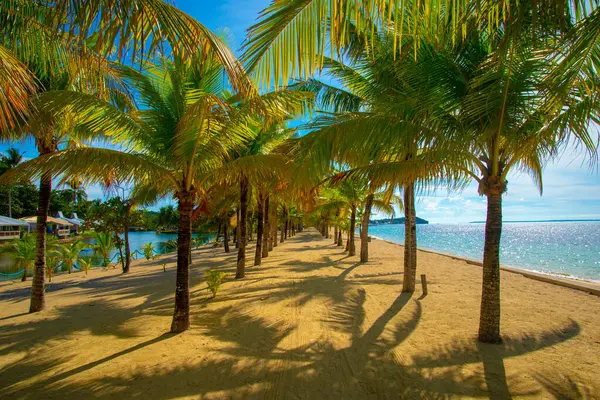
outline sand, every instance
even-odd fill
[[[600,297],[538,281],[511,272],[502,272],[502,345],[483,345],[476,342],[482,268],[446,256],[419,252],[419,273],[427,273],[430,294],[400,295],[402,276],[402,247],[374,239],[370,244],[371,262],[362,264],[310,229],[278,246],[259,267],[248,267],[245,280],[234,281],[236,253],[223,254],[223,250],[207,247],[194,251],[191,283],[192,303],[192,329],[180,335],[167,334],[172,314],[175,273],[173,256],[166,256],[167,272],[162,271],[161,261],[135,261],[130,274],[123,277],[118,270],[92,270],[87,277],[81,273],[55,277],[47,295],[48,310],[34,315],[27,314],[30,282],[0,285],[0,398],[136,398],[143,399],[206,398],[357,399],[380,398],[597,398],[600,392]],[[216,299],[209,299],[202,276],[206,268],[220,268],[231,274]]]

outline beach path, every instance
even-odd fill
[[[403,247],[378,240],[370,242],[370,262],[363,264],[310,228],[276,247],[259,267],[247,266],[246,279],[234,281],[236,253],[208,246],[193,251],[191,329],[180,335],[167,334],[172,314],[175,271],[173,254],[154,261],[136,260],[129,275],[121,275],[117,269],[91,271],[87,277],[82,273],[56,276],[48,290],[46,312],[27,315],[30,282],[0,285],[0,398],[134,398],[147,399],[204,398],[313,399],[484,398],[597,398],[600,388],[600,297],[538,281],[511,272],[502,272],[502,345],[481,345],[475,339],[478,323],[482,268],[446,256],[419,252],[418,274],[427,273],[429,294],[423,298],[419,286],[413,295],[401,294]],[[219,268],[230,274],[216,298],[210,300],[202,274],[209,268]],[[254,246],[250,243],[247,260],[253,260]],[[167,261],[167,271],[163,273],[162,262]]]

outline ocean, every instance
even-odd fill
[[[600,221],[592,222],[526,222],[504,223],[501,242],[501,264],[532,271],[596,281],[600,281]],[[480,260],[483,255],[485,225],[481,223],[472,224],[437,224],[417,225],[417,247]],[[404,224],[386,224],[384,225],[371,225],[368,232],[371,236],[401,244],[404,240]]]

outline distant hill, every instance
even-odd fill
[[[370,225],[392,224],[403,224],[405,223],[405,219],[403,216],[402,218],[384,219],[374,220],[370,220]],[[429,224],[429,222],[428,221],[418,217],[416,217],[416,224]]]

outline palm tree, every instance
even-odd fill
[[[141,54],[141,59],[163,53],[165,43],[175,56],[191,59],[198,64],[218,62],[227,74],[232,87],[245,94],[254,90],[247,79],[241,66],[232,53],[211,31],[194,19],[162,0],[145,1],[131,0],[107,4],[102,0],[94,0],[73,6],[73,2],[60,0],[41,8],[36,0],[4,3],[0,9],[0,51],[5,67],[0,74],[0,132],[1,138],[30,135],[34,138],[40,155],[54,154],[65,137],[71,142],[90,130],[85,128],[76,133],[66,123],[72,115],[66,109],[54,110],[44,109],[44,104],[57,100],[63,103],[70,98],[65,89],[94,94],[124,107],[130,103],[120,83],[107,82],[106,76],[113,76],[106,58],[116,56],[120,59],[130,56],[134,59]],[[44,288],[46,219],[53,171],[47,169],[41,174],[37,228],[36,265],[32,289],[30,312],[41,311],[45,306]],[[96,45],[90,48],[90,37]],[[104,21],[101,25],[95,21]],[[41,92],[46,96],[37,96]],[[98,134],[101,130],[93,130]]]
[[[264,218],[264,203],[268,190],[273,187],[273,183],[284,179],[290,170],[289,158],[284,154],[276,150],[292,135],[293,130],[284,129],[280,124],[285,120],[305,112],[309,106],[310,95],[306,92],[282,90],[266,93],[256,100],[269,112],[265,113],[251,102],[240,102],[232,110],[230,121],[224,128],[225,132],[240,130],[241,126],[245,127],[246,141],[231,151],[228,157],[230,160],[221,168],[215,171],[213,177],[219,182],[239,184],[239,209],[240,217],[236,227],[239,234],[236,279],[244,278],[245,274],[247,236],[248,207],[253,189],[257,189],[258,227],[260,231],[257,240],[257,247],[255,255],[255,265],[259,265],[262,253]]]
[[[110,261],[110,254],[111,250],[115,247],[113,236],[111,233],[105,232],[93,232],[92,236],[94,240],[94,244],[92,246],[94,253],[102,257],[103,263],[104,268],[108,268]]]
[[[222,133],[223,124],[227,119],[230,106],[218,95],[223,92],[222,68],[215,58],[209,63],[191,64],[177,58],[173,62],[162,58],[152,65],[146,65],[146,72],[123,66],[118,67],[119,75],[131,85],[137,99],[144,108],[133,114],[127,114],[115,107],[94,97],[72,92],[61,101],[55,98],[55,110],[67,108],[76,112],[85,127],[94,131],[113,132],[128,137],[133,149],[129,151],[95,148],[69,149],[37,158],[23,165],[23,170],[30,174],[39,174],[43,164],[47,168],[51,165],[60,176],[76,175],[85,177],[91,182],[99,182],[112,175],[121,182],[130,182],[134,176],[141,187],[152,189],[157,197],[163,197],[170,193],[178,200],[179,222],[175,310],[171,332],[181,332],[189,328],[189,267],[191,244],[191,220],[193,208],[203,183],[210,173],[221,165],[232,147],[242,145],[246,127],[241,123],[227,130],[227,134]]]
[[[447,177],[451,181],[459,182],[466,176],[478,181],[480,194],[488,198],[488,206],[484,252],[483,285],[479,340],[485,342],[500,342],[500,316],[499,253],[502,222],[501,210],[502,196],[507,187],[507,174],[514,169],[530,172],[541,191],[541,174],[543,163],[555,155],[571,134],[595,152],[593,141],[587,131],[589,122],[581,119],[577,105],[584,99],[587,104],[597,104],[596,96],[582,97],[583,89],[570,91],[565,102],[572,107],[558,110],[546,94],[546,77],[549,71],[546,54],[538,49],[548,47],[554,39],[554,33],[540,31],[535,44],[530,41],[527,35],[510,32],[495,37],[473,34],[459,46],[447,45],[439,48],[430,43],[422,43],[416,58],[403,58],[394,63],[394,74],[401,77],[401,92],[408,101],[419,105],[416,115],[421,115],[422,126],[419,132],[428,140],[420,144],[417,151],[410,151],[412,159],[396,159],[393,146],[398,137],[390,130],[379,130],[372,136],[381,150],[375,158],[378,162],[362,169],[368,176],[390,182],[420,177],[423,169],[433,170],[437,177]],[[360,143],[364,150],[375,147],[375,143],[363,139]],[[405,202],[405,209],[413,207]],[[502,56],[508,47],[508,56]]]
[[[57,251],[59,259],[67,269],[69,274],[72,272],[72,268],[76,263],[80,256],[81,251],[90,247],[87,243],[83,242],[79,240],[74,241],[74,242],[57,246]]]
[[[598,1],[585,2],[565,0],[504,2],[500,3],[480,0],[460,2],[456,1],[441,2],[437,0],[373,0],[369,1],[347,0],[300,0],[298,1],[275,1],[260,13],[258,22],[249,28],[247,38],[243,45],[244,54],[242,58],[247,68],[263,86],[268,88],[286,83],[292,78],[307,79],[327,64],[324,57],[324,50],[329,48],[329,54],[332,59],[357,43],[350,31],[356,29],[361,45],[365,48],[375,40],[379,29],[384,27],[393,33],[390,48],[395,53],[403,47],[405,38],[428,41],[438,47],[446,45],[448,37],[439,33],[448,30],[452,43],[459,43],[473,32],[485,33],[491,37],[502,34],[504,27],[509,26],[528,36],[530,41],[535,42],[541,30],[552,24],[566,28],[571,20],[579,21],[586,16],[590,19],[581,32],[586,33],[582,40],[594,47],[599,28]],[[566,61],[565,65],[572,65],[571,61],[580,59],[576,56]],[[415,54],[415,48],[402,50],[409,54]],[[580,55],[585,53],[591,56],[590,52],[580,50]]]
[[[203,62],[205,56],[219,60],[235,89],[244,92],[251,88],[232,52],[221,41],[218,37],[198,21],[173,6],[170,2],[161,0],[130,0],[115,2],[96,0],[74,3],[70,0],[58,0],[41,7],[36,0],[4,2],[0,8],[0,58],[4,61],[0,74],[0,131],[14,129],[35,111],[31,99],[35,97],[38,84],[35,73],[29,67],[32,62],[45,66],[45,73],[56,66],[70,64],[80,53],[69,51],[74,48],[90,48],[103,59],[116,57],[120,60],[150,57],[163,53],[166,45],[176,56],[193,59],[197,62]],[[92,83],[92,77],[85,80],[87,84]]]
[[[9,148],[6,153],[6,155],[2,156],[0,160],[0,174],[4,173],[5,171],[15,167],[22,162],[23,158],[23,154],[14,148]],[[9,185],[8,196],[8,216],[12,218],[11,195],[12,185]]]
[[[35,238],[32,234],[27,236],[19,240],[12,242],[7,245],[0,248],[0,254],[10,255],[13,265],[18,269],[23,269],[23,274],[22,281],[26,281],[29,268],[33,265],[35,258]]]
[[[387,186],[389,200],[396,186],[401,186],[404,196],[405,231],[404,244],[404,268],[403,291],[412,293],[415,289],[417,258],[415,196],[417,183],[436,179],[459,178],[455,172],[441,163],[450,153],[428,151],[441,135],[432,123],[431,112],[423,106],[433,101],[420,95],[417,88],[409,85],[417,78],[413,76],[404,76],[397,66],[416,62],[412,56],[402,55],[393,45],[394,35],[384,29],[371,39],[368,49],[364,48],[356,28],[350,25],[351,44],[344,55],[345,63],[324,57],[327,73],[342,84],[344,88],[312,79],[294,85],[300,90],[315,92],[317,103],[326,113],[313,121],[310,126],[313,131],[298,141],[296,152],[304,169],[312,169],[315,175],[326,175],[334,165],[343,165],[345,170],[335,178],[340,181],[348,179],[363,181],[363,185],[370,185],[369,193],[374,195],[376,188]],[[363,239],[362,261],[368,260],[368,248]],[[404,50],[412,48],[412,42],[404,40]],[[350,251],[353,255],[353,238],[350,238]],[[365,207],[366,215],[370,216],[370,208]],[[368,236],[368,223],[364,223],[366,230]]]

